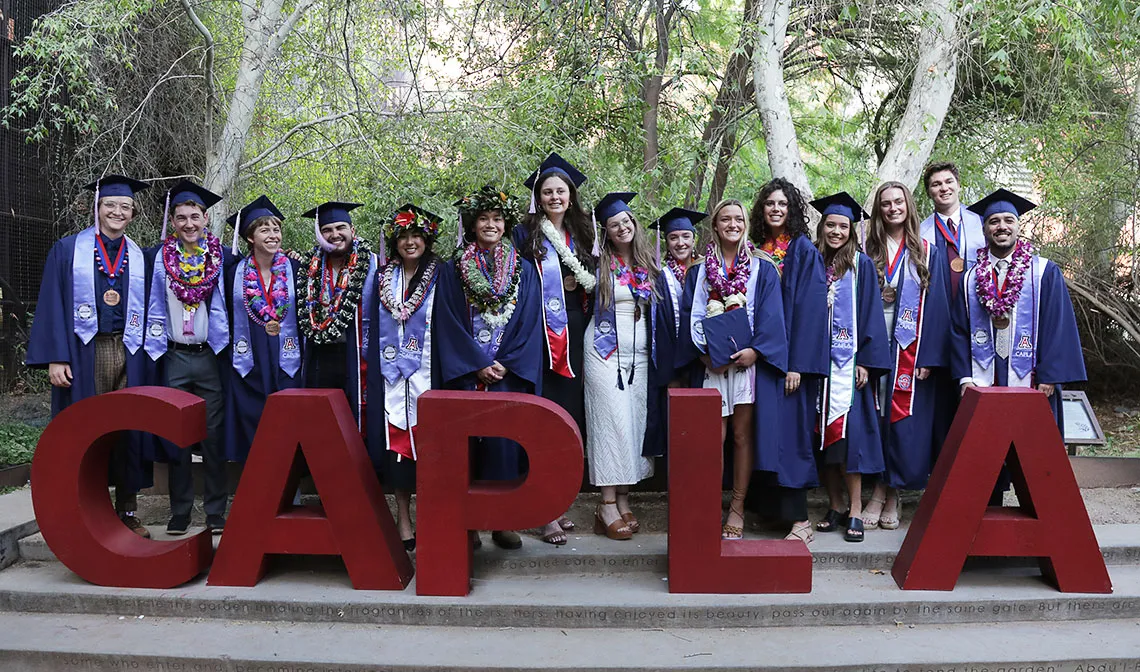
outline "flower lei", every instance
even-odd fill
[[[563,264],[572,272],[577,282],[588,292],[593,291],[596,283],[596,278],[581,263],[576,256],[569,248],[563,239],[554,228],[553,224],[547,218],[543,216],[540,227],[544,235],[554,248]]]
[[[751,242],[747,242],[741,249],[734,262],[732,270],[726,276],[722,271],[721,263],[715,242],[709,242],[705,249],[706,280],[710,288],[706,314],[709,318],[746,305],[746,292],[751,273],[750,254],[753,249]]]
[[[264,326],[265,322],[274,321],[281,322],[288,312],[290,305],[287,272],[289,258],[279,250],[274,256],[271,265],[271,278],[268,290],[272,304],[272,308],[262,294],[260,271],[252,256],[248,259],[243,277],[243,295],[250,319],[257,324]]]
[[[518,254],[510,242],[505,239],[491,251],[479,251],[474,243],[469,243],[462,253],[458,266],[460,276],[468,302],[478,310],[486,324],[494,328],[506,325],[510,320],[517,305],[521,272]]]
[[[299,320],[303,335],[319,345],[335,342],[349,325],[361,300],[362,289],[368,270],[371,249],[365,240],[356,237],[345,264],[330,289],[324,279],[330,272],[326,267],[326,255],[315,247],[310,254],[304,281],[304,302],[307,318]]]
[[[162,259],[171,289],[178,300],[192,310],[197,308],[214,290],[222,268],[222,253],[220,240],[211,233],[206,232],[206,247],[195,244],[193,250],[187,251],[176,236],[172,235],[167,237],[162,246]]]
[[[836,272],[836,268],[834,264],[832,264],[827,267],[826,272],[827,294],[827,303],[829,308],[833,306],[835,297],[837,293],[837,289],[836,282],[839,278]]]
[[[610,269],[620,286],[629,286],[637,300],[648,300],[653,290],[652,283],[649,279],[649,271],[644,267],[638,266],[631,269],[620,255],[614,254],[611,258]]]
[[[379,273],[379,295],[382,306],[400,323],[405,323],[421,307],[436,279],[437,259],[433,257],[424,271],[419,282],[409,298],[405,300],[397,295],[402,293],[395,279],[397,269],[402,268],[402,261],[394,259],[381,269]]]
[[[1033,252],[1032,244],[1019,240],[1016,244],[1006,276],[1005,286],[1000,295],[997,289],[987,247],[979,248],[977,252],[977,264],[975,274],[976,287],[979,301],[985,310],[992,316],[1006,315],[1016,306],[1022,290],[1026,273],[1030,266]]]
[[[408,210],[402,210],[395,213],[388,222],[384,224],[382,233],[385,241],[389,241],[397,237],[405,231],[418,230],[422,231],[425,239],[429,243],[434,241],[438,237],[440,221],[423,214]]]
[[[788,234],[784,232],[774,239],[770,239],[766,240],[761,249],[771,255],[775,261],[780,271],[782,271],[784,262],[791,239]]]
[[[676,259],[669,253],[666,257],[666,264],[668,268],[673,274],[679,283],[683,283],[687,269],[686,265]]]

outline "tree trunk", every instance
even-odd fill
[[[1125,123],[1124,133],[1126,158],[1125,173],[1131,177],[1130,191],[1115,199],[1113,206],[1113,221],[1118,222],[1120,227],[1126,227],[1130,241],[1129,255],[1131,260],[1130,274],[1133,291],[1140,291],[1140,240],[1138,236],[1136,204],[1140,199],[1140,73],[1133,82],[1132,97]]]
[[[923,0],[923,25],[918,44],[918,57],[907,105],[877,172],[879,182],[896,180],[915,188],[928,161],[946,116],[956,83],[958,47],[956,0]]]
[[[314,0],[299,0],[290,16],[282,23],[283,0],[261,0],[259,7],[248,3],[242,3],[242,22],[246,29],[233,92],[221,132],[207,157],[204,186],[211,191],[228,196],[236,181],[243,152],[268,66],[278,53],[282,44],[304,12],[313,4]],[[225,221],[221,216],[211,220],[211,230],[219,235],[224,231]]]
[[[750,67],[754,46],[756,0],[746,0],[740,36],[729,60],[721,83],[690,170],[690,178],[685,203],[686,208],[695,208],[702,195],[710,156],[719,143],[723,145],[726,132],[726,118],[732,124],[739,122],[740,112],[750,94],[746,94],[747,80],[751,76]],[[718,157],[717,168],[709,201],[714,205],[723,191],[724,185],[716,188],[717,178],[722,168],[724,153],[721,149]],[[727,180],[727,164],[723,169]],[[714,200],[712,194],[717,194],[718,198]]]
[[[805,198],[811,198],[812,194],[800,152],[785,87],[782,54],[786,40],[791,0],[762,0],[755,49],[753,55],[753,72],[756,104],[762,120],[770,168],[773,176],[786,178],[801,191]]]
[[[710,188],[706,211],[710,213],[715,206],[722,198],[726,187],[731,164],[736,152],[736,139],[739,119],[734,119],[729,122],[723,133],[718,153],[718,159]]]
[[[666,0],[656,0],[655,5],[656,51],[653,74],[646,78],[643,85],[643,99],[645,103],[643,118],[643,130],[645,137],[643,168],[646,172],[653,172],[657,167],[660,153],[658,125],[663,76],[669,58],[669,22],[672,12],[666,10]]]

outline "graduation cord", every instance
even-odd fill
[[[631,363],[631,370],[628,377],[628,384],[632,385],[635,379],[636,365],[636,355],[637,313],[640,309],[638,303],[638,297],[632,285],[627,285],[634,300],[634,304],[633,349]],[[615,301],[615,323],[614,327],[616,348],[615,353],[617,356],[617,386],[619,390],[625,390],[625,385],[620,367],[621,363],[620,354],[620,330],[617,329],[616,320],[616,298]]]

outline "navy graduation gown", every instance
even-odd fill
[[[244,300],[239,303],[232,300],[235,283],[240,285],[243,279],[237,277],[240,258],[235,258],[226,272],[225,277],[231,328],[231,344],[219,356],[219,363],[224,372],[223,379],[226,390],[224,430],[226,458],[231,461],[244,462],[248,455],[268,396],[278,391],[302,387],[302,373],[299,369],[292,378],[280,367],[281,334],[269,337],[263,326],[251,320]],[[253,361],[253,367],[244,378],[233,367],[232,335],[235,320],[245,320],[248,325],[249,345]],[[290,308],[284,319],[297,323],[296,284],[290,289]],[[289,260],[295,277],[301,272],[299,262]],[[294,333],[298,333],[298,347],[302,348],[302,362],[305,339],[299,335],[299,329],[294,328]]]
[[[73,377],[70,388],[52,387],[51,396],[53,417],[71,404],[95,395],[95,341],[84,344],[74,332],[73,260],[77,234],[60,239],[50,250],[46,260],[26,356],[26,365],[32,368],[46,369],[53,362],[69,363]],[[126,441],[127,487],[134,491],[153,485],[151,463],[144,459],[145,440],[140,432],[130,432]],[[147,357],[141,343],[134,355],[126,350],[126,368],[127,388],[147,384]],[[124,312],[129,294],[130,273],[125,271],[118,281]],[[109,287],[102,273],[94,270],[97,298]],[[132,259],[127,252],[126,264],[144,264],[146,259]],[[90,263],[95,266],[94,257]]]
[[[784,321],[784,308],[781,295],[779,272],[764,259],[757,264],[758,272],[755,295],[748,297],[753,315],[753,336],[750,346],[759,354],[755,366],[754,438],[755,470],[771,471],[778,474],[795,473],[799,456],[784,450],[785,445],[779,433],[769,429],[779,425],[780,401],[784,395],[784,380],[787,370],[788,346]],[[701,352],[693,342],[691,333],[692,309],[699,273],[687,272],[681,303],[681,324],[677,338],[675,364],[678,368],[687,367],[692,373],[688,382],[690,387],[701,388],[706,370],[700,359]],[[811,460],[811,443],[807,447],[807,457]]]
[[[784,261],[781,278],[784,318],[788,347],[788,371],[802,374],[799,390],[789,395],[781,393],[777,405],[777,414],[772,417],[774,424],[756,422],[756,433],[770,432],[777,428],[781,436],[781,471],[777,473],[780,486],[791,488],[809,488],[819,485],[813,448],[815,441],[814,435],[818,416],[816,403],[820,382],[829,372],[829,338],[826,275],[822,256],[806,235],[799,235],[790,242]]]
[[[519,262],[521,266],[518,302],[510,320],[503,329],[501,343],[494,358],[488,357],[475,340],[472,329],[471,308],[466,298],[455,260],[450,261],[440,269],[433,309],[432,339],[441,356],[433,358],[433,382],[438,379],[444,389],[475,390],[478,382],[475,373],[497,361],[509,370],[503,380],[487,388],[488,391],[505,392],[540,393],[543,371],[543,328],[537,273],[532,263],[520,257]],[[525,471],[522,451],[518,443],[497,437],[482,438],[473,469],[475,477],[482,480],[509,480],[517,478]]]
[[[1064,427],[1063,408],[1061,397],[1063,385],[1086,381],[1087,377],[1074,309],[1060,268],[1055,263],[1045,260],[1046,266],[1042,275],[1036,349],[1036,358],[1033,374],[1034,384],[1053,384],[1056,389],[1048,399],[1063,437]],[[953,318],[952,373],[955,381],[972,376],[970,327],[967,317],[965,300],[954,303]],[[1007,385],[1008,369],[995,354],[995,384],[1001,386]],[[963,275],[959,296],[965,298],[965,283],[971,276]],[[1024,286],[1027,291],[1030,284],[1027,280]]]
[[[885,478],[888,485],[897,489],[920,490],[925,488],[956,408],[956,403],[949,404],[944,393],[938,393],[948,379],[951,322],[945,286],[949,281],[949,269],[938,248],[933,248],[930,257],[930,284],[925,294],[916,367],[932,369],[927,380],[913,379],[911,416],[891,423],[891,413],[899,345],[895,335],[895,324],[887,325],[890,342],[891,372],[886,397],[882,405],[883,440],[886,465]],[[909,256],[900,272],[897,296],[902,296],[904,283],[918,282],[911,272]]]
[[[868,382],[860,389],[854,390],[846,425],[847,453],[846,471],[850,473],[877,474],[885,470],[879,418],[875,395],[878,377],[889,374],[892,366],[890,342],[887,336],[877,270],[873,261],[860,251],[857,255],[858,272],[856,289],[857,331],[859,337],[855,359],[856,365],[866,368],[869,374]]]

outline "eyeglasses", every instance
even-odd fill
[[[120,212],[129,213],[133,212],[134,208],[133,204],[127,203],[103,202],[100,204],[100,208],[104,208],[112,212]]]

